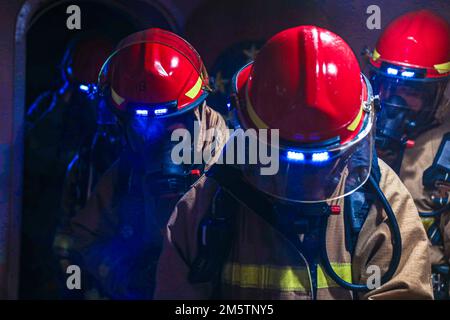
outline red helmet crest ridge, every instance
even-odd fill
[[[362,106],[366,90],[357,59],[347,43],[337,35],[327,30],[313,26],[301,26],[283,31],[271,38],[260,51],[254,62],[241,70],[236,77],[237,94],[245,107],[240,110],[244,125],[249,127],[279,129],[281,139],[298,143],[315,143],[339,137],[341,144],[354,138],[358,133],[364,119]]]
[[[173,112],[190,109],[205,100],[208,86],[208,78],[206,70],[200,57],[193,47],[183,39],[175,34],[168,31],[153,28],[133,34],[121,41],[116,51],[109,59],[100,77],[100,87],[108,87],[111,91],[111,99],[114,106],[118,109],[123,111],[132,106],[141,105],[146,107],[171,108]]]

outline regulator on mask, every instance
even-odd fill
[[[142,171],[145,175],[145,180],[151,194],[157,196],[167,196],[178,195],[184,193],[200,174],[203,170],[203,166],[189,163],[178,163],[174,161],[172,154],[175,146],[180,143],[178,140],[172,140],[171,134],[178,129],[187,130],[184,132],[194,132],[194,126],[199,124],[193,113],[187,113],[183,115],[171,118],[160,118],[153,116],[149,116],[141,115],[122,118],[121,122],[123,123],[126,137],[129,146],[142,165]],[[193,142],[188,145],[190,154],[194,152],[195,145]]]

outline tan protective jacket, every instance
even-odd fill
[[[235,234],[230,256],[223,269],[220,297],[228,299],[311,299],[308,273],[301,261],[297,250],[260,217],[245,207],[241,207],[236,217]],[[190,267],[197,254],[198,226],[209,207],[218,185],[210,178],[202,177],[178,203],[169,221],[163,251],[160,258],[157,273],[155,299],[209,299],[212,294],[212,283],[192,284],[187,280]],[[432,289],[430,281],[430,264],[427,249],[427,237],[411,196],[398,177],[385,163],[379,160],[382,177],[379,185],[396,214],[402,236],[403,251],[399,267],[394,277],[384,285],[360,297],[364,299],[432,299]],[[359,236],[353,259],[346,250],[343,214],[330,217],[327,232],[328,256],[336,272],[346,280],[364,284],[369,275],[366,271],[368,266],[378,266],[382,272],[386,271],[392,255],[391,235],[386,219],[386,215],[380,204],[376,203],[371,209]],[[352,299],[352,293],[339,287],[319,267],[318,274],[318,299]],[[344,210],[344,202],[342,198],[333,204],[339,204]]]
[[[430,130],[421,135],[416,139],[414,148],[405,150],[404,156],[400,173],[400,177],[412,196],[419,212],[430,212],[440,208],[431,201],[431,192],[424,189],[422,179],[424,171],[431,166],[440,146],[443,135],[450,132],[450,101],[447,97],[444,102],[438,109],[438,118],[442,124],[437,127]],[[430,246],[430,258],[432,264],[450,263],[450,211],[442,213],[440,224],[444,247]],[[424,225],[427,226],[432,222],[432,219],[424,219]]]
[[[63,257],[74,251],[79,252],[84,249],[115,234],[120,231],[118,212],[114,206],[117,199],[121,197],[119,182],[119,166],[117,161],[100,179],[94,191],[83,209],[78,212],[71,220],[57,235],[54,242],[54,249]],[[205,105],[201,109],[201,115],[199,109],[196,110],[196,117],[201,123],[197,146],[198,150],[203,150],[207,147],[212,146],[213,138],[219,152],[228,139],[228,130],[225,122],[221,115],[209,107]],[[162,216],[171,212],[177,201],[175,197],[174,200],[161,201],[155,211]],[[214,162],[221,153],[216,151],[216,154],[206,168]],[[217,130],[216,135],[213,131],[212,128]]]

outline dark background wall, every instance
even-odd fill
[[[171,26],[158,9],[152,10],[148,7],[144,24],[116,7],[109,7],[103,3],[90,0],[64,2],[38,12],[33,18],[33,22],[27,33],[26,80],[26,107],[28,108],[41,92],[61,86],[60,65],[63,56],[70,41],[75,37],[83,36],[85,34],[94,33],[102,35],[116,43],[129,34],[148,27],[158,27],[171,30]],[[67,18],[66,9],[68,5],[76,3],[80,8],[82,20],[82,30],[70,30],[65,27]]]
[[[366,26],[366,21],[369,16],[366,11],[370,5],[378,5],[381,10],[381,28],[385,27],[388,23],[398,16],[409,11],[425,8],[433,10],[450,20],[450,0],[355,0],[351,1],[343,0],[305,0],[204,0],[188,15],[185,26],[186,36],[198,49],[206,62],[207,66],[211,66],[221,51],[238,41],[249,40],[266,39],[283,29],[301,24],[314,24],[320,26],[327,27],[345,39],[356,53],[360,52],[364,45],[373,46],[382,30],[369,30]]]

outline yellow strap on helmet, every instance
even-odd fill
[[[448,62],[434,65],[434,67],[437,71],[440,74],[444,74],[450,72],[450,61]]]

